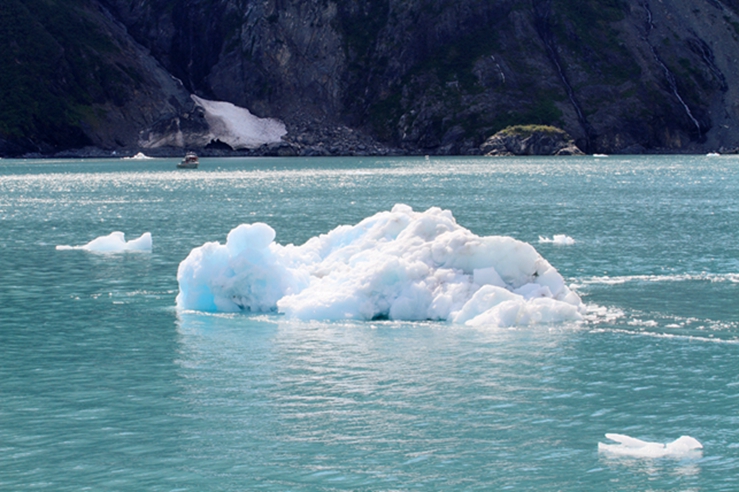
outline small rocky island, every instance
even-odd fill
[[[563,130],[552,126],[540,125],[517,125],[505,128],[487,139],[480,147],[481,152],[487,156],[518,156],[527,155],[558,156],[585,155],[576,145],[572,137]]]

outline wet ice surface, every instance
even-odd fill
[[[151,252],[152,248],[152,236],[150,232],[146,232],[138,238],[126,241],[124,232],[115,231],[106,236],[101,236],[83,245],[78,246],[60,245],[55,246],[57,250],[82,250],[101,253],[112,253],[128,251]]]
[[[510,326],[580,320],[584,308],[578,296],[567,287],[561,275],[529,244],[504,236],[481,237],[458,225],[450,212],[435,207],[418,213],[405,205],[397,205],[390,211],[377,213],[352,226],[342,226],[309,240],[301,246],[275,244],[275,230],[265,224],[244,224],[230,231],[225,246],[213,241],[194,249],[180,265],[178,275],[180,292],[177,298],[178,308],[208,311],[280,312],[299,319],[346,319],[439,320],[472,325]]]

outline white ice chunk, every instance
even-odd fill
[[[141,152],[139,152],[133,156],[129,157],[123,157],[124,160],[149,160],[154,158],[149,156],[148,156]]]
[[[469,326],[490,326],[507,327],[554,323],[566,321],[578,321],[583,318],[577,306],[545,297],[540,297],[528,300],[519,295],[511,299],[500,302],[464,323]]]
[[[539,243],[552,243],[556,245],[572,245],[576,242],[573,238],[563,234],[555,235],[551,238],[539,236]]]
[[[567,290],[563,278],[554,268],[549,265],[544,265],[538,270],[539,272],[535,282],[540,285],[548,288],[553,297],[560,298],[561,294]],[[575,296],[577,295],[572,292],[568,292]],[[579,297],[577,301],[579,304]]]
[[[691,436],[682,436],[674,441],[666,444],[654,442],[645,441],[625,435],[608,433],[604,435],[609,439],[619,444],[610,444],[598,443],[598,448],[599,452],[607,453],[612,455],[636,457],[640,458],[683,457],[700,452],[703,447],[701,443]]]
[[[265,312],[274,311],[278,300],[291,291],[296,290],[304,274],[288,269],[280,257],[281,247],[272,242],[276,232],[269,226],[261,222],[251,225],[241,225],[230,232],[225,245],[215,242],[210,242],[192,250],[186,259],[180,264],[177,276],[180,288],[176,301],[178,306],[192,310],[233,312],[243,310],[251,312]]]
[[[74,246],[60,245],[56,246],[56,250],[82,250],[105,253],[130,251],[151,252],[152,248],[152,236],[150,232],[146,232],[136,239],[126,242],[124,233],[119,231],[114,231],[108,235],[99,237],[84,245],[78,246]]]
[[[523,297],[512,292],[504,288],[491,285],[485,285],[475,292],[473,296],[464,305],[461,310],[453,314],[453,321],[457,323],[464,323],[482,314],[491,310],[500,304],[507,301],[523,301]]]
[[[473,269],[473,277],[474,283],[481,286],[486,285],[490,285],[502,287],[505,287],[505,283],[494,267],[487,268]]]
[[[152,238],[151,233],[147,232],[143,234],[138,238],[128,241],[125,245],[125,251],[152,251]]]
[[[236,255],[245,250],[262,250],[268,247],[275,237],[276,233],[270,226],[262,223],[256,223],[252,225],[243,224],[232,230],[227,237],[227,247],[232,254]]]
[[[464,323],[495,309],[500,302],[513,299],[523,314],[505,315],[499,310],[485,318],[498,325],[545,323],[581,319],[580,313],[584,308],[578,296],[567,289],[560,274],[529,245],[511,238],[498,236],[480,237],[457,224],[450,212],[436,208],[417,213],[405,205],[396,205],[391,211],[377,213],[353,226],[345,225],[311,239],[301,246],[283,246],[274,242],[275,231],[265,224],[241,225],[230,232],[226,245],[209,243],[194,249],[180,265],[178,275],[180,290],[177,300],[178,308],[211,311],[276,311],[300,319],[346,319],[446,320]],[[551,302],[541,304],[542,297]]]
[[[515,293],[521,296],[525,299],[532,299],[542,297],[552,297],[552,294],[549,288],[546,286],[541,285],[537,283],[529,283],[514,290]]]

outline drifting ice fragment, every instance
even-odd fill
[[[551,238],[539,236],[539,243],[552,243],[556,245],[571,245],[575,244],[575,240],[569,236],[561,234],[562,235],[555,235]]]
[[[149,156],[148,156],[141,152],[139,152],[133,156],[129,157],[123,157],[124,160],[149,160],[154,158]]]
[[[147,232],[143,234],[139,238],[126,242],[124,232],[116,231],[108,235],[99,237],[82,246],[74,246],[60,245],[56,246],[56,250],[83,250],[95,252],[107,252],[139,251],[150,252],[152,249],[152,238],[151,233]]]
[[[625,435],[608,433],[604,435],[609,439],[620,444],[610,444],[598,443],[598,451],[614,455],[644,458],[678,457],[683,457],[700,452],[703,447],[699,441],[692,437],[688,436],[682,436],[674,441],[666,444],[645,441]]]
[[[582,304],[578,296],[567,288],[561,275],[528,244],[509,237],[496,236],[480,237],[457,224],[450,212],[436,208],[417,213],[405,205],[396,205],[391,211],[378,213],[353,226],[340,226],[299,246],[274,243],[275,231],[266,224],[241,225],[229,233],[225,246],[212,241],[192,250],[178,269],[179,293],[176,300],[178,308],[211,311],[279,312],[299,319],[345,319],[445,320],[473,325],[513,326],[581,319]]]

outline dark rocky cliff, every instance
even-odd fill
[[[46,1],[42,0],[3,0],[0,12],[0,155],[13,155],[34,152],[45,154],[88,146],[104,149],[131,148],[137,146],[139,131],[161,118],[182,112],[184,107],[191,105],[188,91],[174,79],[140,46],[131,39],[124,26],[111,17],[97,2],[85,0]]]
[[[135,149],[139,133],[170,119],[194,113],[188,93],[241,105],[259,116],[283,119],[288,129],[287,141],[297,150],[324,143],[340,153],[348,148],[325,140],[351,138],[382,143],[373,149],[395,148],[408,153],[476,154],[485,139],[509,125],[544,124],[563,128],[585,152],[704,152],[739,146],[739,0],[485,0],[386,0],[367,2],[352,0],[70,0],[6,0],[0,11],[3,74],[0,78],[0,152],[52,151],[89,145],[111,150]]]

